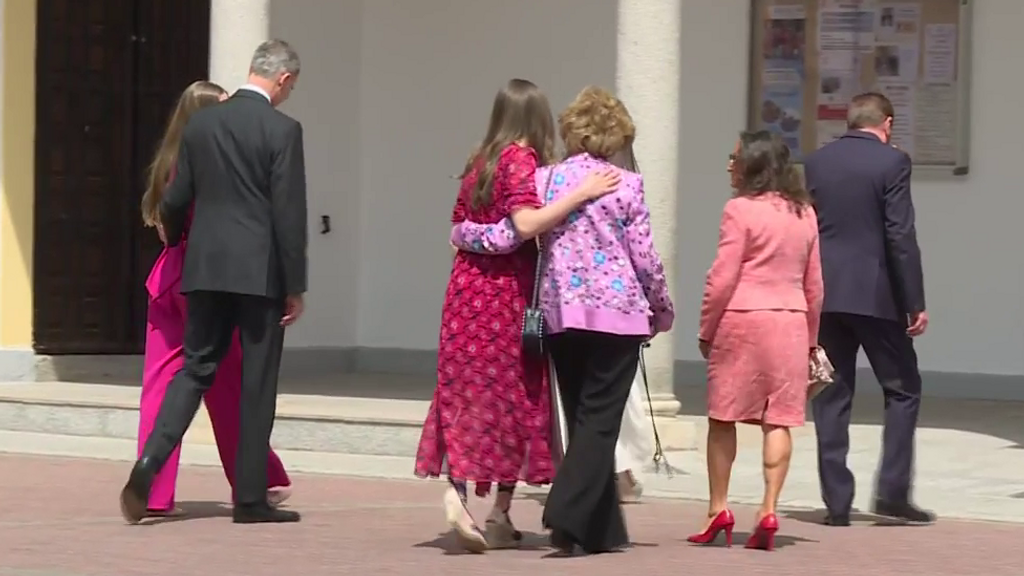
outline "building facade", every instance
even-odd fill
[[[673,390],[704,382],[695,334],[704,274],[713,256],[721,207],[729,193],[726,160],[747,116],[751,10],[746,0],[524,0],[514,3],[462,0],[442,3],[402,0],[338,0],[334,2],[271,0],[211,0],[207,23],[194,14],[190,20],[156,19],[166,30],[193,23],[208,39],[209,78],[233,90],[243,82],[252,48],[270,36],[285,38],[299,50],[304,65],[297,89],[283,109],[304,123],[309,184],[311,283],[307,317],[288,336],[289,354],[297,361],[324,369],[431,373],[440,307],[449,267],[447,223],[455,192],[452,176],[483,129],[492,94],[509,76],[528,77],[546,89],[555,108],[562,107],[585,84],[599,84],[616,89],[638,121],[637,149],[653,213],[656,241],[672,275],[679,316],[673,334],[658,337],[647,358],[658,411],[669,415],[679,409]],[[928,394],[1024,399],[1024,259],[1016,252],[1024,238],[1017,216],[1024,210],[1024,197],[1016,192],[1016,142],[1024,123],[1008,102],[1024,88],[1020,75],[1006,74],[1023,47],[1024,17],[1016,0],[976,2],[972,61],[972,166],[968,177],[915,177],[914,186],[933,326],[918,346]],[[133,229],[116,242],[151,242],[129,213],[138,201],[131,178],[79,191],[92,199],[117,188],[111,204],[58,208],[57,184],[40,185],[37,108],[48,86],[37,78],[36,32],[46,23],[38,22],[39,3],[52,2],[73,10],[102,1],[3,0],[0,250],[0,380],[31,379],[37,352],[129,352],[138,336],[129,329],[105,326],[106,319],[138,304],[137,282],[147,254],[130,250],[68,258],[51,237],[73,218],[105,210]],[[135,65],[131,83],[147,77],[148,90],[165,95],[182,88],[189,70],[165,74],[160,67]],[[97,273],[90,287],[78,289],[61,270],[87,265],[98,269],[120,258],[137,262],[130,274]],[[134,120],[158,125],[141,99]],[[59,209],[71,212],[64,219],[40,217]],[[320,234],[322,216],[331,218],[331,231]],[[79,338],[63,323],[77,318]],[[163,42],[193,47],[179,36]],[[127,315],[122,324],[138,325],[138,318]],[[118,342],[104,349],[99,340]]]

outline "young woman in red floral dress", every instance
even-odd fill
[[[533,288],[537,252],[536,243],[527,242],[508,255],[485,255],[460,251],[456,253],[442,311],[438,361],[438,382],[419,444],[415,473],[422,477],[439,477],[445,467],[451,484],[444,497],[446,517],[465,549],[481,553],[487,548],[516,546],[520,538],[508,515],[516,482],[548,484],[554,474],[550,442],[550,402],[545,361],[521,353],[521,321]],[[514,78],[496,95],[486,136],[465,167],[452,217],[453,225],[468,219],[478,223],[497,223],[509,216],[522,239],[531,239],[551,229],[584,203],[617,189],[618,176],[610,170],[593,173],[573,193],[542,207],[534,180],[537,166],[553,163],[554,123],[546,97],[533,83]],[[475,483],[477,496],[488,496],[492,484],[498,484],[498,494],[486,524],[486,534],[480,530],[466,507],[468,482]]]

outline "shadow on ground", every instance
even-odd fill
[[[440,550],[446,555],[457,555],[472,554],[461,547],[452,532],[438,534],[436,538],[413,545],[414,548],[431,548]],[[526,551],[537,551],[548,550],[550,547],[547,535],[534,532],[522,531],[523,538],[517,550]]]
[[[163,524],[197,520],[230,517],[232,516],[232,509],[230,505],[223,502],[207,501],[187,501],[176,504],[181,511],[181,514],[172,516],[149,518],[144,520],[139,524],[142,526],[151,526]]]

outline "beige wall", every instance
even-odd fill
[[[30,348],[32,336],[32,252],[34,195],[35,43],[36,0],[5,0],[2,4],[2,79],[0,115],[0,130],[2,137],[0,148],[0,348]]]

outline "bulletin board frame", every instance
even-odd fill
[[[768,129],[781,134],[794,151],[797,161],[845,131],[846,104],[854,94],[875,89],[890,97],[896,109],[892,141],[910,154],[917,171],[965,176],[970,172],[970,109],[973,0],[750,0],[750,41],[747,124],[749,130]]]

